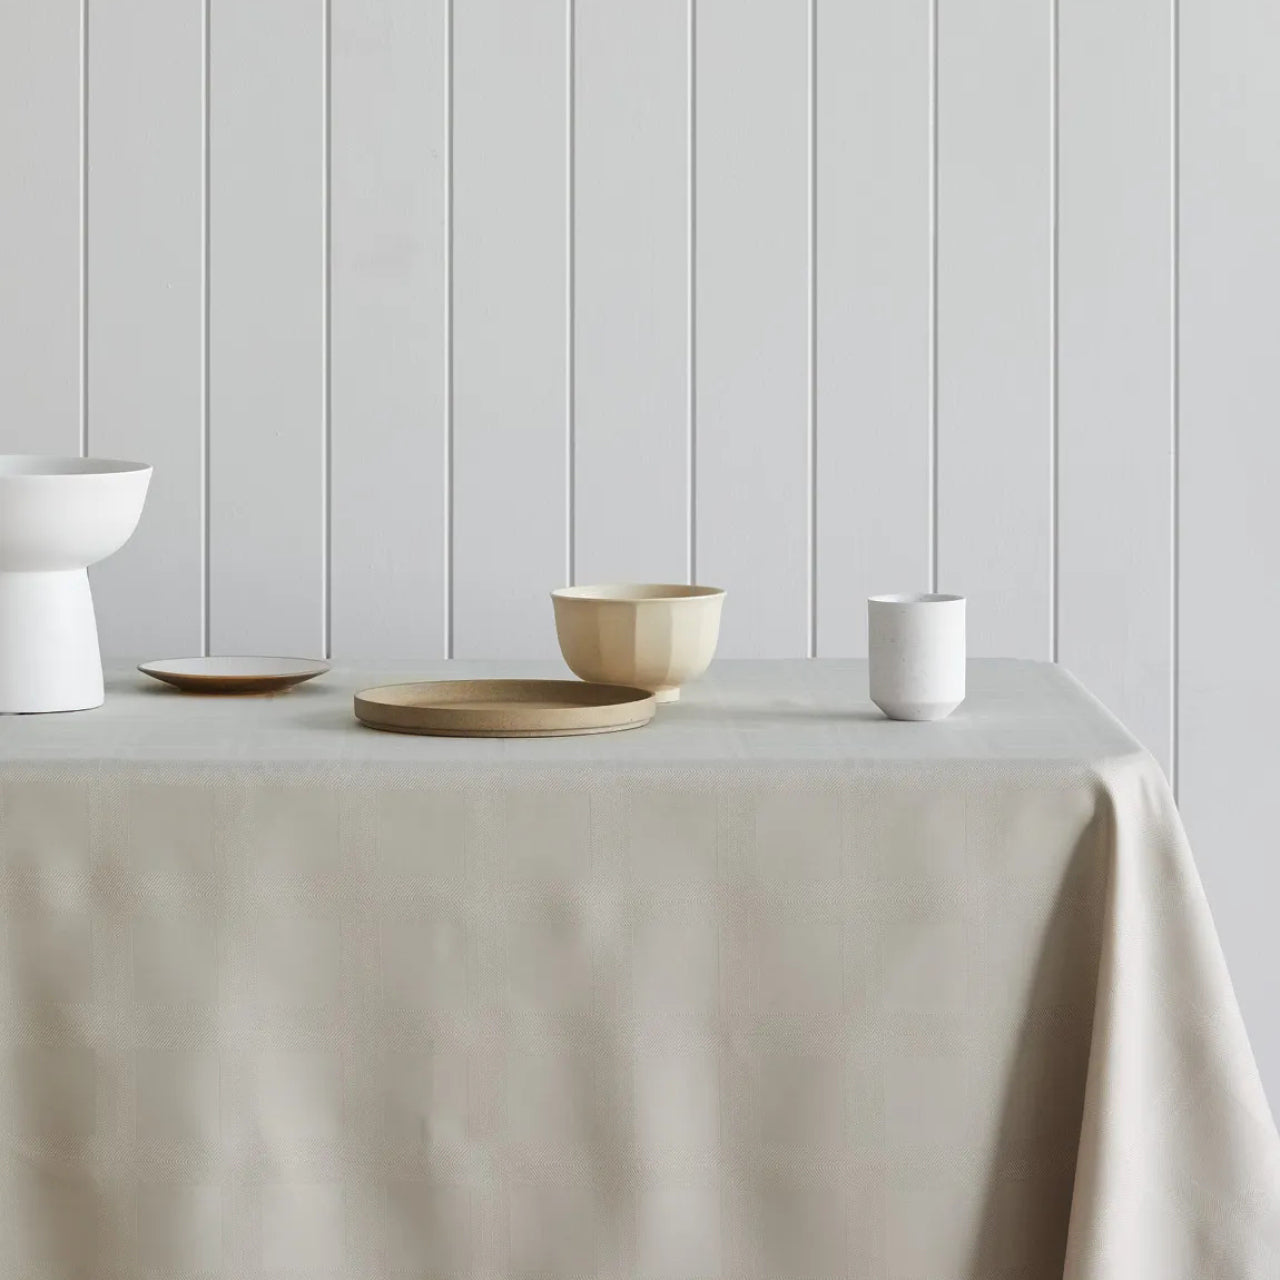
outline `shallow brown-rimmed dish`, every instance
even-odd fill
[[[331,669],[328,662],[315,659],[267,656],[210,656],[154,660],[139,665],[138,671],[185,692],[204,694],[235,694],[279,692],[321,675]]]
[[[467,737],[554,737],[611,732],[640,727],[654,717],[655,700],[649,692],[637,688],[563,680],[457,680],[388,685],[363,690],[355,695],[354,708],[357,719],[370,728],[409,734]]]

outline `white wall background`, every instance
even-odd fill
[[[431,658],[554,653],[547,589],[569,580],[695,578],[729,588],[723,655],[844,655],[863,649],[863,596],[934,584],[970,595],[973,652],[1062,659],[1088,682],[1160,756],[1176,784],[1272,1096],[1280,1098],[1280,947],[1272,921],[1279,879],[1272,797],[1280,770],[1276,471],[1280,458],[1274,396],[1280,288],[1280,6],[1267,0],[6,0],[0,7],[0,449],[134,456],[157,466],[149,506],[134,542],[95,577],[105,648],[133,656],[233,650]]]

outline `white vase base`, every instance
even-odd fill
[[[104,700],[103,679],[95,617],[87,574],[84,569],[34,572],[0,572],[0,714],[30,714],[85,710],[100,706]]]

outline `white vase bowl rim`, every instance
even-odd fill
[[[27,454],[0,454],[0,481],[16,479],[60,479],[146,472],[152,469],[150,464],[117,459]]]

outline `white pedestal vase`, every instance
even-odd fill
[[[96,622],[86,569],[119,549],[131,536],[141,514],[151,474],[149,465],[108,460],[0,454],[0,714],[81,710],[101,705],[104,694]]]

